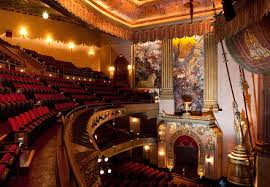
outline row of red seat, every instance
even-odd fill
[[[67,99],[63,94],[34,94],[35,99],[39,101],[47,103],[48,102],[56,102],[68,100]]]
[[[12,93],[10,94],[0,94],[0,111],[10,111],[18,109],[27,108],[29,108],[35,103],[31,100],[27,100],[23,94]]]
[[[63,111],[61,112],[65,111],[70,110],[78,106],[78,103],[76,102],[68,102],[64,103],[59,103],[55,104],[55,109],[59,111]]]
[[[13,83],[14,88],[18,90],[18,89],[22,91],[20,92],[38,93],[57,93],[57,91],[52,89],[53,88],[43,85],[33,85],[25,84],[17,83]]]
[[[74,82],[68,82],[70,83],[64,82],[65,83],[61,82],[55,82],[47,81],[47,84],[50,86],[58,88],[72,88],[77,89],[75,88],[79,89],[83,89],[77,84],[72,83]]]
[[[29,74],[27,74],[23,72],[18,71],[11,69],[4,68],[0,68],[0,74],[15,75],[13,76],[22,77],[29,77]]]
[[[0,75],[0,81],[3,82],[11,82],[18,83],[33,84],[43,84],[38,80],[33,78],[27,77],[19,77],[15,75],[1,74]]]
[[[86,90],[80,89],[66,88],[60,88],[60,92],[61,91],[68,94],[87,94]]]
[[[83,101],[90,100],[97,100],[97,97],[94,95],[72,95],[72,98],[78,100],[85,100]]]
[[[56,112],[50,112],[47,106],[43,106],[45,107],[41,107],[35,108],[33,109],[11,118],[7,118],[12,131],[16,138],[16,135],[20,135],[22,132],[24,135],[24,140],[26,144],[29,144],[37,134],[43,127],[45,125],[49,125],[46,122],[51,119],[56,115]]]
[[[172,177],[169,172],[165,172],[140,163],[130,161],[130,162],[125,163],[121,163],[118,165],[114,165],[112,169],[113,169],[113,171],[112,176],[106,177],[101,177],[102,183],[104,187],[111,186],[128,187],[132,186],[137,187],[153,187],[151,186],[161,187],[165,186],[168,187],[173,187],[178,186],[172,181]],[[115,179],[117,178],[121,180],[119,180]]]

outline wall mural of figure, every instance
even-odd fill
[[[139,43],[135,45],[135,83],[137,87],[144,88],[148,88],[159,87],[160,85],[160,70],[162,55],[162,42],[160,41],[157,41],[153,42]]]
[[[181,112],[183,109],[183,101],[182,96],[190,96],[192,99],[192,106],[191,111],[201,111],[203,106],[203,98],[204,76],[204,58],[203,37],[195,36],[193,37],[179,38],[173,40],[173,65],[174,87],[174,94],[175,98],[176,112]]]

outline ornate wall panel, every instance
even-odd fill
[[[135,62],[134,60],[135,66],[135,84],[137,87],[148,88],[159,87],[160,85],[160,67],[162,59],[162,42],[160,41],[154,41],[156,42],[139,43],[135,45],[135,55],[134,53]]]
[[[187,38],[175,39],[173,41],[173,61],[174,69],[173,67],[174,89],[175,103],[176,107],[175,108],[177,113],[183,109],[182,103],[183,104],[182,95],[188,95],[192,97],[192,111],[198,111],[202,110],[203,104],[204,80],[204,52],[203,37],[191,37]]]
[[[176,155],[174,151],[175,144],[178,138],[182,136],[188,136],[192,138],[196,143],[198,147],[198,161],[197,174],[209,178],[216,179],[221,176],[221,162],[222,158],[221,154],[222,146],[222,133],[218,126],[215,123],[215,118],[211,115],[206,115],[201,116],[195,116],[188,118],[183,118],[179,116],[167,115],[163,116],[159,118],[160,124],[158,130],[158,140],[159,144],[166,141],[166,146],[164,150],[166,150],[166,167],[172,169],[175,167],[176,159],[175,157]]]

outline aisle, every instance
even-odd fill
[[[9,181],[7,186],[10,187],[56,187],[56,155],[57,137],[57,133],[58,125],[57,123],[50,127],[47,132],[43,133],[41,137],[36,140],[32,148],[36,150],[36,151],[29,170],[28,172],[18,178],[13,178]]]

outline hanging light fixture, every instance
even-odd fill
[[[185,8],[189,8],[190,10],[191,22],[192,24],[193,20],[194,8],[200,6],[200,1],[198,0],[183,0],[183,5]]]
[[[48,19],[49,17],[49,15],[47,11],[44,11],[42,14],[43,19]]]

